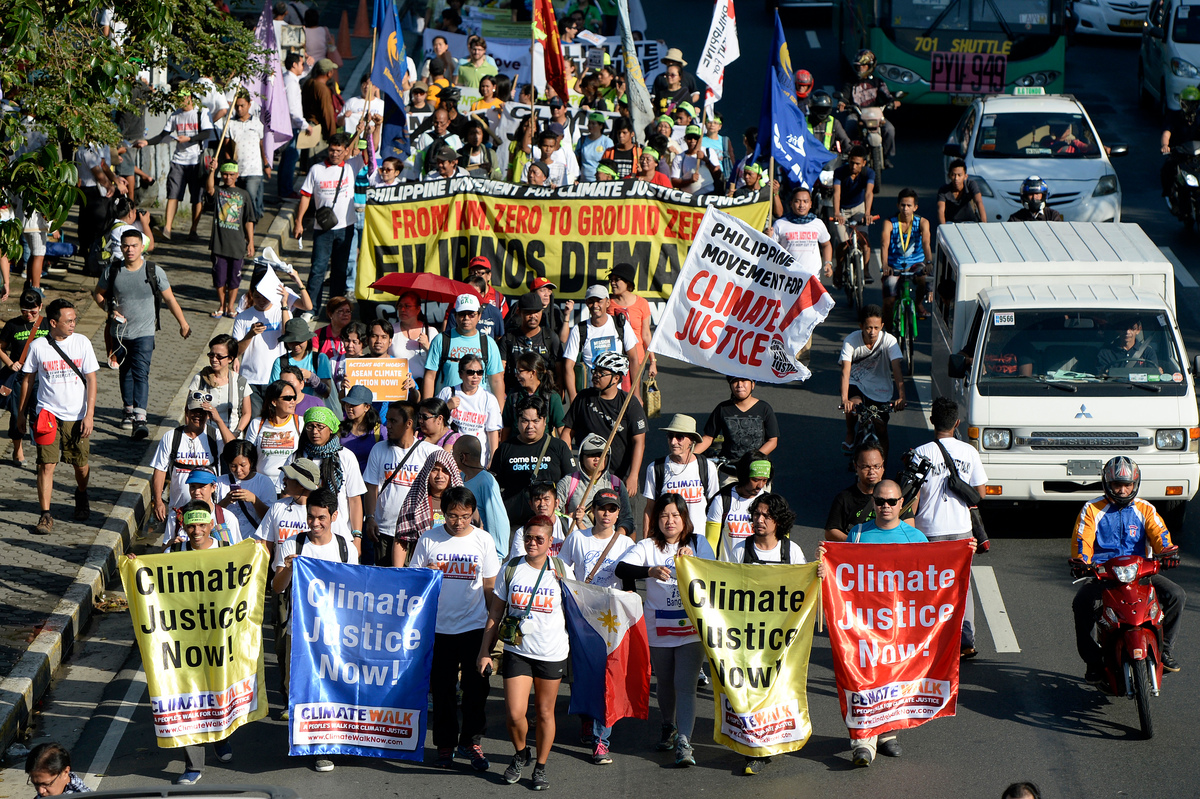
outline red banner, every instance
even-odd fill
[[[871,544],[825,543],[825,574],[822,587],[841,709],[851,738],[866,738],[894,730],[915,727],[932,718],[955,715],[958,689],[961,631],[970,576],[971,552],[965,540],[922,544]]]

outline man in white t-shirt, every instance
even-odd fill
[[[438,569],[444,574],[438,605],[431,676],[433,742],[438,751],[435,767],[450,768],[454,757],[469,759],[476,770],[487,771],[489,763],[480,746],[486,726],[485,709],[490,680],[480,675],[476,662],[487,621],[487,598],[493,590],[500,567],[493,539],[489,533],[472,525],[471,520],[476,511],[476,501],[469,489],[459,486],[447,489],[442,498],[443,525],[429,530],[418,540],[409,567]],[[462,725],[460,730],[456,694],[456,682],[461,684]]]
[[[920,446],[914,452],[929,459],[932,467],[921,486],[912,523],[932,542],[973,538],[971,517],[968,504],[949,489],[950,471],[943,448],[953,461],[960,478],[982,495],[988,479],[976,448],[955,438],[959,423],[958,404],[944,396],[933,401],[930,418],[935,434],[935,441]],[[963,657],[974,657],[974,608],[972,591],[968,584],[961,644]]]
[[[187,193],[192,204],[192,219],[189,236],[195,238],[203,209],[202,194],[204,176],[202,158],[204,143],[213,137],[214,131],[212,120],[208,111],[203,107],[196,104],[191,88],[185,87],[178,90],[179,107],[168,119],[163,130],[156,136],[136,142],[135,146],[142,147],[156,144],[169,137],[176,142],[168,176],[166,192],[167,200],[166,213],[161,236],[169,242],[173,223],[179,204]]]
[[[364,521],[363,533],[374,545],[376,566],[391,566],[395,532],[399,511],[413,484],[429,456],[440,448],[424,440],[416,441],[411,405],[392,401],[388,406],[385,419],[387,439],[376,443],[370,452],[363,476],[367,491],[363,498]]]
[[[590,385],[589,376],[596,356],[609,351],[623,352],[629,359],[628,375],[638,374],[638,341],[636,335],[623,316],[614,317],[609,314],[611,300],[607,285],[598,283],[591,286],[586,291],[584,301],[588,309],[588,318],[575,325],[570,331],[563,354],[566,384],[569,401],[573,401],[578,391]],[[585,368],[585,378],[582,384],[578,384],[575,366],[581,360]]]
[[[861,403],[883,408],[892,400],[894,384],[896,393],[894,411],[901,411],[905,406],[905,391],[902,370],[902,356],[897,340],[883,329],[882,308],[872,303],[860,311],[860,330],[845,337],[839,357],[842,369],[841,382],[841,407],[845,414],[846,434],[842,447],[844,452],[849,453],[853,447],[856,421],[855,410]],[[875,430],[883,447],[883,454],[886,462],[888,447],[887,415],[875,424]]]
[[[220,444],[209,436],[206,426],[211,414],[203,407],[205,399],[195,397],[196,391],[187,400],[185,414],[186,424],[169,431],[161,438],[152,460],[151,495],[155,517],[161,522],[165,522],[169,508],[179,507],[188,500],[187,478],[194,467],[208,467],[217,470]],[[164,503],[163,494],[168,474],[170,474],[169,501]]]
[[[812,212],[813,204],[810,189],[798,187],[793,190],[788,202],[787,213],[775,221],[771,237],[796,259],[795,270],[811,274],[822,274],[827,277],[832,276],[832,246],[828,226]]]
[[[74,521],[86,521],[91,514],[88,494],[90,438],[94,428],[98,365],[90,340],[75,332],[77,312],[70,300],[56,299],[47,306],[46,315],[49,325],[49,335],[33,340],[22,370],[24,374],[18,406],[17,430],[24,438],[36,375],[37,388],[34,439],[37,449],[37,493],[41,514],[33,532],[47,536],[53,529],[54,519],[50,512],[54,469],[60,459],[74,467],[76,483]]]
[[[704,457],[693,453],[694,446],[701,440],[694,418],[683,414],[675,414],[663,431],[666,435],[668,456],[654,460],[647,466],[643,486],[643,496],[648,500],[644,509],[643,531],[652,530],[651,517],[654,501],[664,493],[679,493],[686,502],[694,533],[703,537],[706,526],[707,509],[719,491],[719,476],[717,466]]]
[[[231,334],[238,342],[238,354],[240,358],[240,376],[245,378],[251,389],[252,415],[257,418],[261,412],[263,391],[271,381],[272,369],[276,360],[285,353],[285,346],[279,340],[295,308],[303,311],[312,310],[313,302],[303,283],[294,271],[289,274],[299,287],[299,294],[290,291],[277,278],[268,275],[270,267],[260,267],[255,270],[251,280],[251,288],[248,294],[251,304],[236,316]],[[266,284],[274,287],[274,291],[263,284],[265,279]]]
[[[709,505],[706,520],[705,534],[718,559],[724,562],[736,562],[733,552],[736,546],[753,535],[750,514],[750,507],[756,498],[762,494],[771,480],[773,470],[771,462],[765,458],[754,459],[755,453],[750,453],[736,464],[738,481],[721,488],[719,493]]]
[[[327,273],[332,291],[340,291],[345,285],[355,220],[353,201],[355,177],[364,166],[363,157],[348,155],[357,151],[358,134],[352,138],[343,132],[329,136],[326,160],[311,166],[300,191],[301,196],[294,223],[293,236],[299,241],[303,235],[303,217],[311,205],[316,211],[315,226],[312,235],[312,264],[308,281],[316,308],[321,308]],[[328,208],[333,213],[328,228],[321,223],[322,210]]]

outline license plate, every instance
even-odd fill
[[[1066,472],[1068,476],[1100,476],[1102,472],[1102,462],[1099,460],[1068,460]]]
[[[1119,24],[1119,27],[1123,30],[1141,30],[1144,26],[1144,19],[1122,19]]]
[[[1004,93],[1007,57],[1001,54],[961,53],[935,51],[931,57],[931,87],[933,91],[960,94]]]

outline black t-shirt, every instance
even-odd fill
[[[871,494],[862,493],[856,483],[838,494],[832,504],[825,525],[825,529],[836,529],[848,534],[853,527],[866,522],[874,517],[874,511]]]
[[[244,224],[248,221],[253,223],[257,221],[249,193],[245,190],[236,186],[231,188],[222,185],[216,187],[213,197],[215,211],[211,245],[213,255],[235,260],[245,259],[247,255],[247,245]]]
[[[720,403],[710,415],[703,428],[703,435],[714,437],[723,436],[724,440],[719,456],[728,461],[736,461],[747,453],[757,451],[767,439],[779,437],[779,428],[773,409],[767,402],[759,400],[746,411],[739,410],[734,400],[730,399]]]
[[[26,321],[23,317],[19,317],[6,321],[0,332],[0,346],[12,361],[20,358],[33,325],[31,321]],[[44,317],[34,338],[43,337],[49,333],[48,321]],[[0,383],[12,376],[12,370],[3,366],[0,370]]]
[[[599,389],[588,388],[579,391],[564,417],[564,427],[572,430],[573,442],[580,443],[587,434],[594,433],[607,438],[625,400],[626,392],[620,389],[612,400],[601,398]],[[631,401],[610,449],[609,460],[609,472],[623,480],[629,472],[631,464],[633,436],[645,434],[648,428],[648,421],[640,402]]]
[[[947,223],[958,222],[977,222],[978,218],[972,202],[975,195],[980,192],[978,185],[973,179],[968,178],[960,197],[955,196],[952,184],[943,185],[938,191],[937,202],[945,202],[945,219]]]
[[[496,479],[512,526],[522,526],[532,514],[527,500],[526,489],[532,481],[536,463],[545,441],[541,439],[531,444],[524,443],[515,435],[499,445],[493,457],[490,470]],[[555,483],[572,473],[577,467],[576,459],[570,449],[561,439],[552,437],[536,479]]]
[[[1063,215],[1059,212],[1047,205],[1040,214],[1036,216],[1026,208],[1022,208],[1010,215],[1007,221],[1012,222],[1028,222],[1035,221],[1058,222],[1064,221]]]
[[[505,384],[506,392],[514,392],[518,387],[516,380],[516,361],[519,356],[527,352],[537,352],[543,359],[548,373],[553,374],[555,365],[562,356],[563,348],[562,342],[556,333],[552,334],[544,326],[531,338],[526,336],[519,330],[510,331],[505,334],[499,345],[501,357],[505,362]]]

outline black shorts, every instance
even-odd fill
[[[849,387],[848,396],[849,399],[861,398],[863,404],[871,406],[884,412],[889,413],[890,409],[886,407],[891,400],[879,401],[869,398],[855,385],[851,384]]]
[[[506,679],[516,677],[531,677],[544,680],[561,680],[567,675],[569,659],[558,661],[551,661],[539,660],[515,653],[506,648],[503,655],[502,666],[502,677]]]
[[[202,163],[187,165],[172,163],[169,171],[166,190],[166,199],[182,201],[187,193],[190,197],[190,201],[194,204],[200,202],[202,185],[204,178]]]

